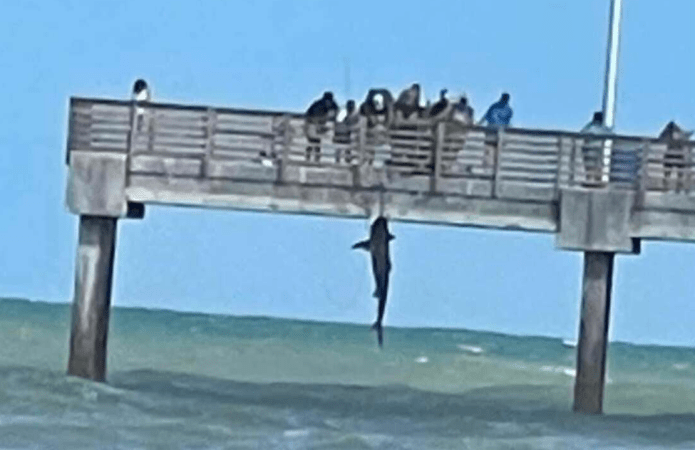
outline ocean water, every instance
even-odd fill
[[[576,350],[565,346],[560,339],[516,336],[463,330],[385,328],[385,348],[379,352],[368,326],[263,318],[218,316],[138,309],[113,308],[109,338],[108,384],[95,383],[65,376],[69,330],[69,305],[0,299],[0,448],[131,449],[149,448],[280,449],[650,449],[695,448],[695,349],[610,344],[604,416],[575,415],[570,412]]]

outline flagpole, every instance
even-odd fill
[[[609,28],[603,96],[603,109],[604,125],[613,131],[615,123],[616,99],[620,37],[621,14],[622,8],[622,0],[611,0],[609,24]],[[612,152],[612,142],[607,141],[604,147],[603,158],[604,160],[603,181],[608,183],[609,177],[611,156]]]
[[[616,92],[620,38],[621,10],[622,0],[611,0],[611,5],[608,40],[605,78],[603,98],[604,125],[610,128],[614,128],[616,103]]]

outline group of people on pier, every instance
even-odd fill
[[[687,185],[685,178],[692,170],[692,156],[693,144],[688,142],[694,131],[685,131],[672,120],[659,133],[658,140],[666,143],[666,148],[662,158],[663,168],[663,186],[666,190],[670,178],[675,172],[675,190],[679,191]],[[637,149],[613,148],[608,172],[611,181],[633,182],[637,179],[639,167],[647,161],[640,162]],[[582,157],[586,174],[587,183],[600,183],[602,178],[605,139],[595,139],[587,138],[582,147]],[[581,129],[581,134],[610,136],[614,132],[605,125],[603,113],[599,111],[594,113],[591,121]]]
[[[339,120],[340,109],[331,92],[325,92],[323,97],[313,102],[306,112],[305,134],[309,143],[306,154],[307,161],[319,161],[321,137],[327,132],[329,122],[334,124],[334,143],[351,144],[351,131],[355,129],[361,117],[365,119],[367,130],[385,131],[393,127],[401,128],[419,120],[433,125],[441,121],[452,121],[467,125],[484,125],[494,128],[506,127],[510,125],[513,114],[508,93],[503,93],[498,101],[492,104],[477,123],[474,119],[474,111],[464,94],[454,101],[447,99],[447,89],[442,89],[436,102],[422,106],[420,85],[415,83],[402,91],[395,100],[388,89],[370,89],[365,99],[358,108],[354,99],[346,101],[344,116]],[[683,187],[685,175],[692,170],[692,144],[688,142],[693,132],[687,132],[671,120],[664,128],[657,138],[667,144],[663,159],[664,188],[674,172],[676,176],[676,191]],[[580,130],[584,134],[605,136],[586,139],[581,149],[587,183],[601,183],[604,168],[604,149],[606,145],[606,136],[612,134],[612,129],[606,126],[602,112],[596,112],[590,122]],[[641,163],[636,149],[613,148],[608,170],[611,181],[634,182],[637,178],[637,173]],[[488,160],[494,149],[488,148],[483,159]]]
[[[325,92],[321,98],[311,103],[305,115],[305,133],[308,143],[306,150],[306,160],[319,162],[321,138],[326,136],[329,122],[333,124],[333,142],[337,144],[350,144],[360,119],[364,119],[368,130],[385,131],[394,126],[405,127],[409,123],[425,123],[433,125],[441,121],[452,121],[467,125],[484,125],[494,128],[506,127],[510,125],[513,114],[508,93],[503,93],[498,101],[492,104],[476,123],[474,119],[474,112],[465,94],[452,101],[447,98],[447,89],[442,89],[438,100],[432,104],[428,100],[423,107],[421,87],[415,82],[394,98],[388,89],[370,89],[360,106],[352,99],[346,102],[343,116],[332,92]],[[660,132],[658,139],[667,145],[662,158],[665,189],[673,173],[676,178],[675,191],[689,185],[693,166],[693,143],[690,139],[694,131],[687,131],[671,120]],[[582,147],[582,157],[587,181],[600,183],[603,176],[605,136],[612,134],[612,130],[605,126],[602,112],[596,112],[589,123],[580,132],[589,135],[597,135],[596,139],[586,138]],[[616,164],[622,169],[614,170],[615,162],[609,161],[610,180],[631,181],[636,179],[638,167],[644,163],[639,162],[636,150],[613,148],[612,155],[623,159]],[[145,111],[143,103],[151,101],[151,88],[144,79],[137,79],[133,85],[132,98],[136,103],[135,114],[137,131],[142,131]],[[346,162],[350,162],[351,156],[348,149],[344,157]]]
[[[320,99],[313,102],[306,111],[305,134],[309,142],[306,153],[306,160],[318,161],[320,157],[320,137],[326,133],[328,123],[334,123],[334,143],[350,144],[350,130],[354,130],[361,117],[365,118],[368,129],[379,129],[386,130],[397,124],[403,124],[413,120],[426,120],[432,123],[444,120],[451,120],[467,125],[474,125],[474,111],[465,95],[461,95],[457,100],[452,101],[447,98],[448,89],[442,89],[438,100],[433,103],[428,102],[422,106],[421,89],[419,84],[415,83],[403,90],[395,100],[388,89],[370,89],[358,109],[355,100],[346,101],[344,116],[339,120],[340,108],[336,102],[332,92],[326,91]],[[511,96],[507,93],[503,93],[500,99],[490,106],[477,124],[498,127],[504,127],[510,124],[513,113],[509,103]]]

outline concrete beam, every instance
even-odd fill
[[[344,217],[367,218],[380,209],[380,204],[383,199],[383,212],[390,220],[438,224],[546,232],[556,232],[557,205],[553,201],[523,201],[438,194],[434,195],[403,191],[388,191],[382,194],[379,190],[320,186],[308,186],[300,184],[271,184],[226,180],[205,180],[178,178],[170,179],[146,175],[130,175],[131,185],[125,189],[128,201],[137,203],[190,206],[206,208],[223,208],[281,213],[315,214]]]
[[[71,151],[70,156],[70,162],[66,198],[66,204],[70,212],[77,215],[83,215],[113,217],[126,217],[128,213],[128,206],[125,195],[126,179],[127,155],[123,153],[93,152],[85,151]]]
[[[556,247],[565,250],[577,250],[589,252],[615,252],[633,254],[638,254],[640,250],[639,241],[631,236],[631,224],[635,201],[635,193],[628,191],[606,190],[570,189],[562,189],[561,194],[559,214],[559,228],[556,238]]]
[[[608,331],[614,259],[615,254],[608,252],[585,252],[580,326],[577,350],[577,372],[575,380],[573,411],[582,413],[597,414],[602,413]]]
[[[80,216],[73,306],[72,311],[72,326],[68,367],[68,374],[97,381],[105,381],[107,337],[111,296],[117,219],[109,217],[84,216]]]

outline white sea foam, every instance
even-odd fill
[[[296,438],[305,437],[309,435],[311,430],[307,429],[294,429],[292,430],[286,430],[283,432],[283,436],[289,438]]]
[[[458,344],[457,347],[461,350],[468,353],[475,354],[480,354],[484,351],[481,347],[477,346],[466,345],[462,344]]]
[[[576,340],[568,339],[563,339],[562,341],[562,345],[569,348],[575,348],[577,344],[577,342]]]
[[[418,363],[423,364],[428,362],[429,361],[428,357],[424,356],[421,356],[417,358],[416,357],[415,362]]]
[[[567,376],[574,377],[576,376],[576,369],[571,367],[563,366],[554,366],[546,365],[539,368],[543,372],[547,372],[563,374]]]

